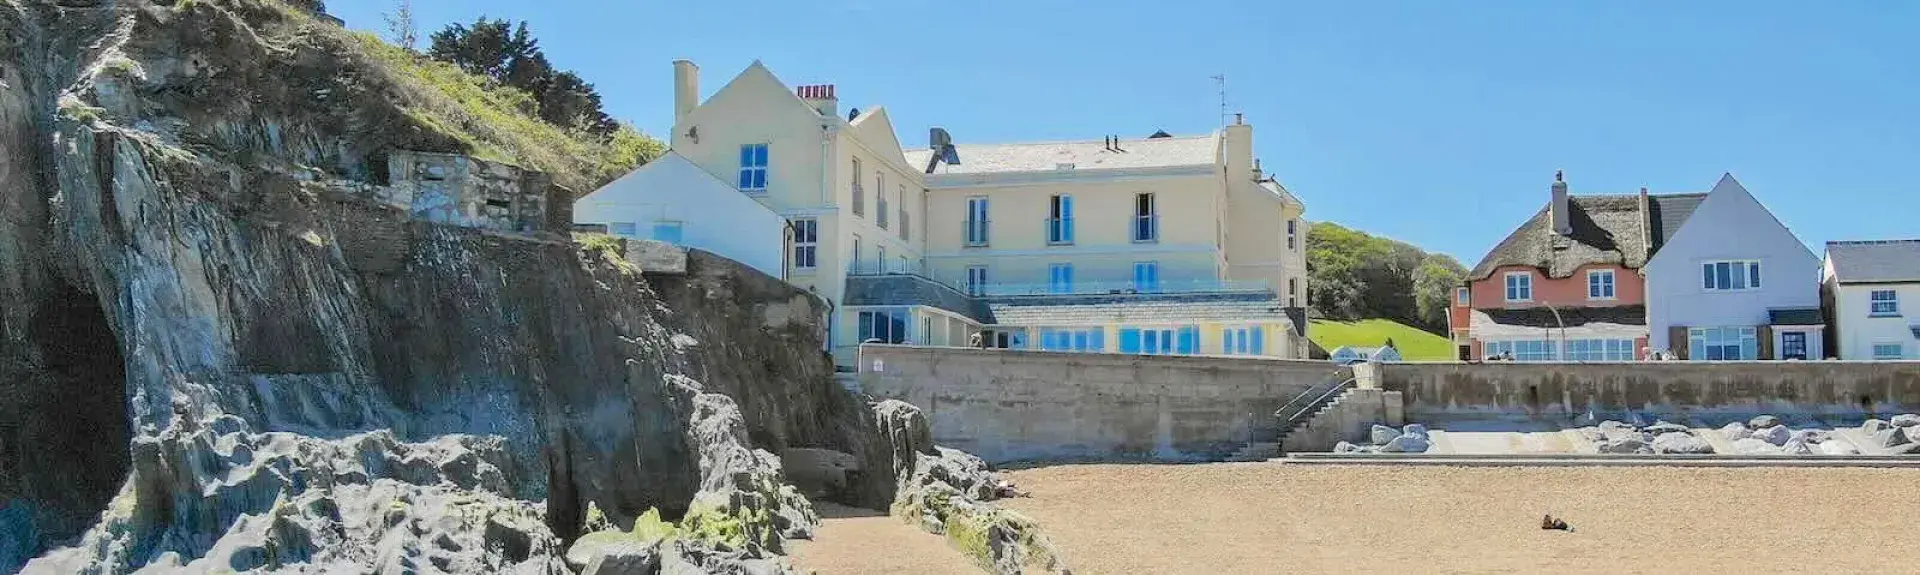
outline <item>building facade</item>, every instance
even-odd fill
[[[1730,174],[1723,175],[1690,216],[1645,267],[1648,296],[1647,317],[1654,350],[1669,350],[1683,360],[1726,360],[1823,359],[1824,323],[1820,309],[1819,258]]]
[[[1556,173],[1547,205],[1490,251],[1469,273],[1468,285],[1458,288],[1449,311],[1450,329],[1461,360],[1506,356],[1518,361],[1628,361],[1647,358],[1651,336],[1647,324],[1648,293],[1642,267],[1680,228],[1705,196],[1701,194],[1664,194],[1572,195],[1562,174]]]
[[[1830,356],[1848,360],[1920,360],[1920,314],[1911,313],[1920,300],[1920,240],[1903,240],[1827,242],[1823,268],[1822,295],[1825,310]]]
[[[904,150],[883,107],[841,111],[835,85],[811,85],[790,89],[757,61],[703,102],[699,97],[697,66],[681,60],[674,65],[675,116],[669,159],[701,170],[785,220],[784,245],[741,237],[696,246],[686,230],[737,227],[770,238],[759,219],[680,211],[683,242],[727,256],[766,260],[767,249],[781,249],[786,278],[832,302],[830,346],[844,365],[861,342],[996,346],[1095,352],[1235,354],[1305,357],[1304,204],[1258,168],[1252,156],[1252,126],[1239,122],[1211,135],[1036,144],[956,145],[937,128],[926,149]],[[725,192],[708,185],[692,187],[637,173],[580,200],[584,224],[614,224],[601,207],[687,201]],[[639,223],[645,215],[619,216]]]
[[[670,151],[574,203],[574,222],[616,236],[635,239],[651,239],[725,255],[774,277],[787,279],[792,232],[786,219],[677,153]]]

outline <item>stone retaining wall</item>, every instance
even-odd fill
[[[1796,361],[1790,362],[1484,363],[1400,363],[1379,365],[1379,387],[1404,393],[1407,421],[1425,423],[1528,419],[1550,422],[1586,416],[1622,419],[1633,413],[1646,417],[1688,417],[1732,420],[1763,413],[1784,417],[1845,420],[1920,410],[1920,362]]]
[[[864,391],[879,397],[900,399],[921,407],[931,418],[935,442],[977,454],[990,462],[1090,459],[1128,459],[1174,461],[1218,460],[1256,438],[1270,442],[1278,430],[1273,412],[1290,399],[1336,372],[1328,362],[1217,357],[1148,356],[866,345],[859,350],[860,385]]]

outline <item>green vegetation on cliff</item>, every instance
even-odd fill
[[[1467,271],[1455,258],[1444,254],[1429,253],[1415,246],[1383,237],[1378,237],[1330,223],[1318,222],[1311,225],[1308,241],[1309,296],[1314,317],[1346,321],[1383,318],[1436,333],[1444,333],[1448,299]],[[1376,340],[1364,345],[1378,346],[1381,342]]]
[[[516,164],[549,173],[559,183],[583,195],[663,153],[665,145],[624,123],[604,137],[583,129],[563,129],[540,118],[538,100],[525,92],[464,71],[455,65],[424,57],[384,41],[372,33],[349,32],[374,67],[390,75],[401,99],[397,103],[419,123],[450,135],[469,147],[469,152],[481,158]]]

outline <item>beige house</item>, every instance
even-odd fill
[[[1252,126],[1238,122],[1211,135],[1036,144],[951,145],[937,128],[933,145],[905,151],[884,108],[842,109],[834,85],[788,87],[757,61],[702,102],[694,63],[674,62],[675,115],[670,151],[786,218],[786,277],[833,303],[830,344],[843,365],[862,341],[968,346],[979,333],[989,345],[1095,352],[1233,354],[1304,358],[1304,204],[1261,172],[1252,157]],[[670,179],[650,182],[639,172],[623,180],[621,205],[666,202],[677,190]],[[578,201],[599,219],[625,218],[601,190]],[[688,244],[726,255],[738,247]]]

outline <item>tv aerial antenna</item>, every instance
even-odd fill
[[[1219,103],[1219,110],[1220,114],[1219,121],[1220,126],[1225,126],[1227,123],[1228,110],[1227,87],[1226,77],[1224,73],[1211,76],[1210,78],[1215,81],[1218,89]]]

